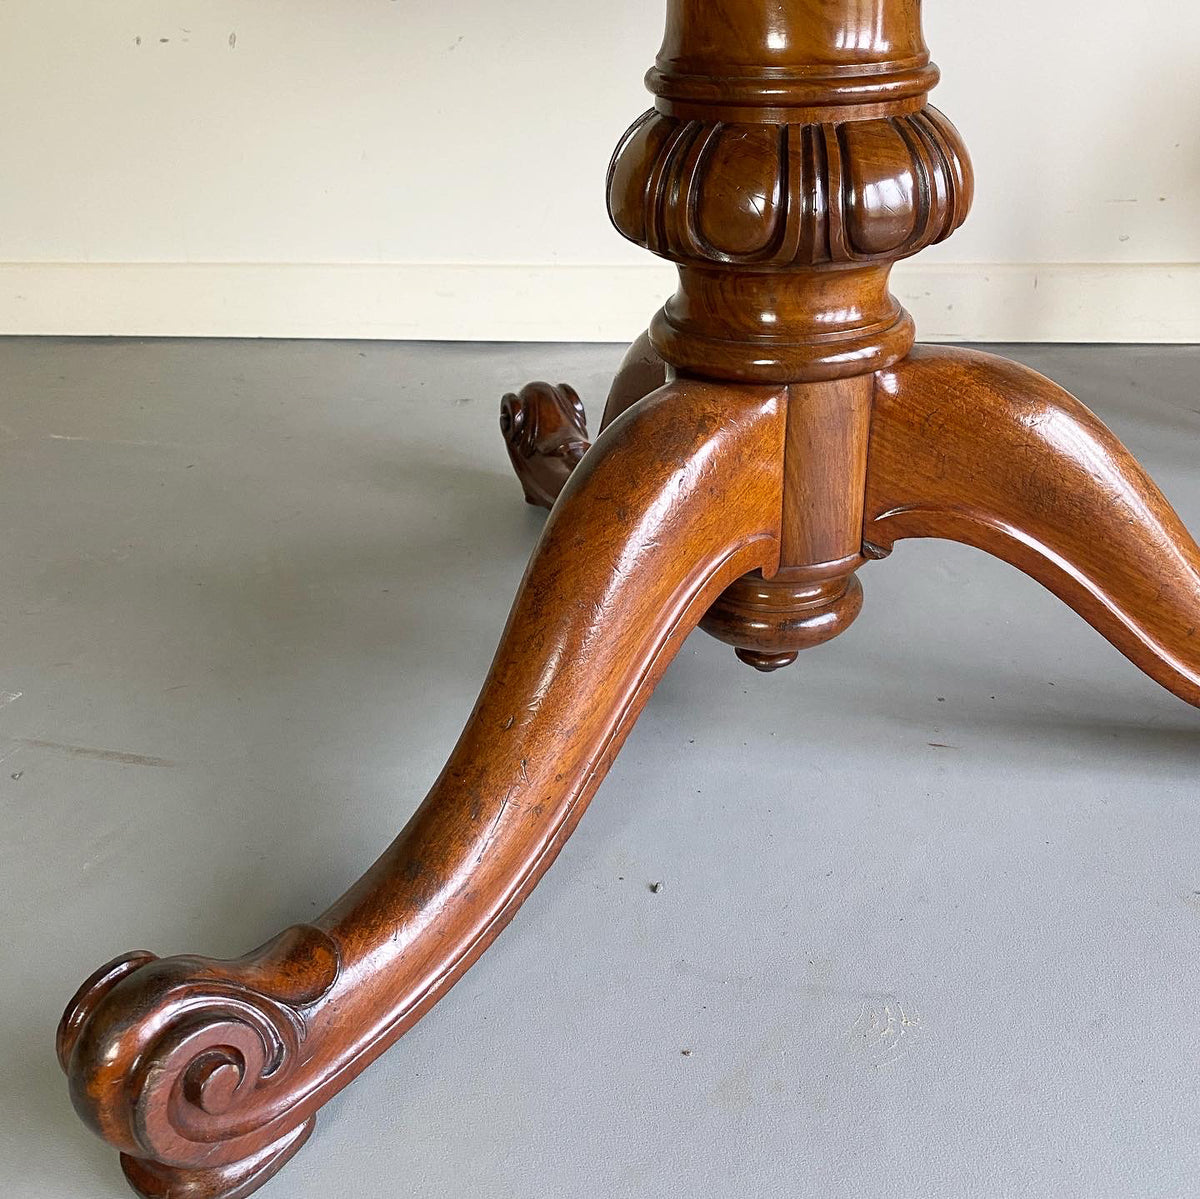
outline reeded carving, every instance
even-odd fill
[[[200,1161],[227,1180],[241,1168],[263,1169],[263,1129],[295,1105],[293,1072],[301,1062],[308,1029],[305,1010],[322,1001],[339,976],[339,950],[328,934],[312,926],[296,926],[248,956],[228,963],[189,955],[160,960],[145,951],[127,955],[101,968],[81,988],[66,1009],[59,1027],[58,1054],[70,1080],[73,1103],[85,1122],[135,1161],[126,1168],[138,1170],[137,1160],[151,1159],[160,1178],[164,1168],[193,1166]],[[299,1111],[279,1126],[276,1141],[295,1149],[307,1114]]]
[[[965,146],[953,125],[936,109],[928,107],[910,114],[833,124],[746,124],[679,119],[651,109],[636,122],[618,148],[609,173],[609,214],[622,235],[660,256],[681,263],[776,269],[895,261],[948,237],[965,220],[972,197],[972,174]]]

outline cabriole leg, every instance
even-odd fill
[[[570,834],[665,666],[713,599],[737,576],[778,566],[786,391],[690,382],[667,385],[613,423],[566,486],[530,562],[486,684],[461,739],[429,796],[388,851],[326,915],[233,962],[134,953],[105,967],[73,998],[60,1027],[59,1052],[76,1108],[90,1126],[123,1153],[127,1177],[144,1196],[233,1199],[248,1194],[273,1174],[308,1136],[316,1110],[420,1018],[483,952],[536,884]]]
[[[921,347],[900,365],[879,374],[870,441],[865,536],[882,553],[904,537],[941,537],[980,548],[1015,565],[1058,595],[1143,671],[1185,701],[1200,706],[1200,549],[1153,481],[1107,427],[1080,402],[1046,378],[1019,364],[979,352]]]

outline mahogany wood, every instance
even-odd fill
[[[616,375],[608,396],[602,419],[601,430],[605,428],[632,405],[674,377],[674,372],[663,360],[651,344],[649,333],[645,331],[631,346],[625,355]]]
[[[527,385],[518,393],[504,395],[501,404],[501,428],[513,468],[524,489],[527,503],[550,509],[569,475],[589,447],[585,409],[577,393],[568,385],[536,382]],[[650,344],[649,335],[645,332],[629,349],[615,377],[603,413],[601,432],[629,407],[667,382],[674,375]]]
[[[584,407],[577,393],[568,384],[552,385],[541,381],[527,384],[519,393],[504,395],[501,404],[500,424],[513,468],[522,484],[527,504],[550,509],[589,446]]]
[[[540,878],[576,824],[658,678],[688,633],[725,586],[751,569],[775,570],[779,556],[786,390],[768,386],[731,387],[694,380],[669,384],[615,421],[569,480],[530,562],[493,666],[470,721],[433,790],[394,844],[349,893],[321,917],[235,962],[132,954],[105,967],[71,1000],[60,1031],[59,1052],[79,1115],[123,1154],[127,1176],[144,1195],[230,1196],[258,1186],[303,1143],[316,1110],[427,1011],[487,947]]]
[[[135,1191],[166,1199],[240,1199],[270,1177],[310,1136],[317,1109],[427,1012],[500,932],[569,836],[663,669],[697,622],[757,668],[771,670],[846,629],[863,605],[858,569],[906,536],[951,537],[999,555],[1046,584],[1143,669],[1188,702],[1200,704],[1200,551],[1150,480],[1102,424],[1056,385],[1010,362],[961,351],[913,350],[914,324],[887,289],[893,263],[950,234],[966,217],[973,191],[970,164],[956,129],[926,101],[937,78],[921,34],[919,0],[669,0],[666,39],[648,81],[656,102],[620,142],[608,176],[609,211],[622,234],[679,266],[679,287],[626,357],[607,403],[601,436],[590,449],[582,405],[570,387],[537,383],[503,399],[501,427],[528,501],[552,508],[473,715],[434,788],[395,843],[329,912],[233,962],[131,953],[100,969],[71,1000],[59,1029],[58,1050],[79,1115],[118,1150]]]
[[[879,375],[870,447],[865,537],[878,555],[905,537],[941,537],[978,547],[1014,565],[1049,588],[1146,673],[1186,702],[1200,706],[1200,550],[1158,488],[1105,425],[1067,392],[1030,369],[992,355],[955,349],[922,347],[901,364]]]

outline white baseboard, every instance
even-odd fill
[[[673,287],[674,271],[664,264],[625,266],[346,264],[180,264],[0,263],[0,334],[251,337],[511,341],[631,341]],[[923,341],[1200,342],[1200,264],[921,265],[903,263],[895,272],[895,292],[915,316]]]

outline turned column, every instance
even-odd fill
[[[861,608],[862,592],[854,573],[864,560],[863,503],[875,372],[902,360],[914,344],[914,322],[888,290],[892,264],[948,236],[966,218],[972,191],[971,169],[960,135],[926,99],[939,78],[921,34],[919,0],[786,0],[671,0],[665,42],[647,81],[656,105],[632,126],[615,153],[608,182],[609,215],[622,235],[679,266],[679,289],[651,322],[653,348],[679,375],[741,383],[789,385],[782,566],[774,577],[748,576],[731,586],[702,624],[759,669],[774,669],[846,628]]]

